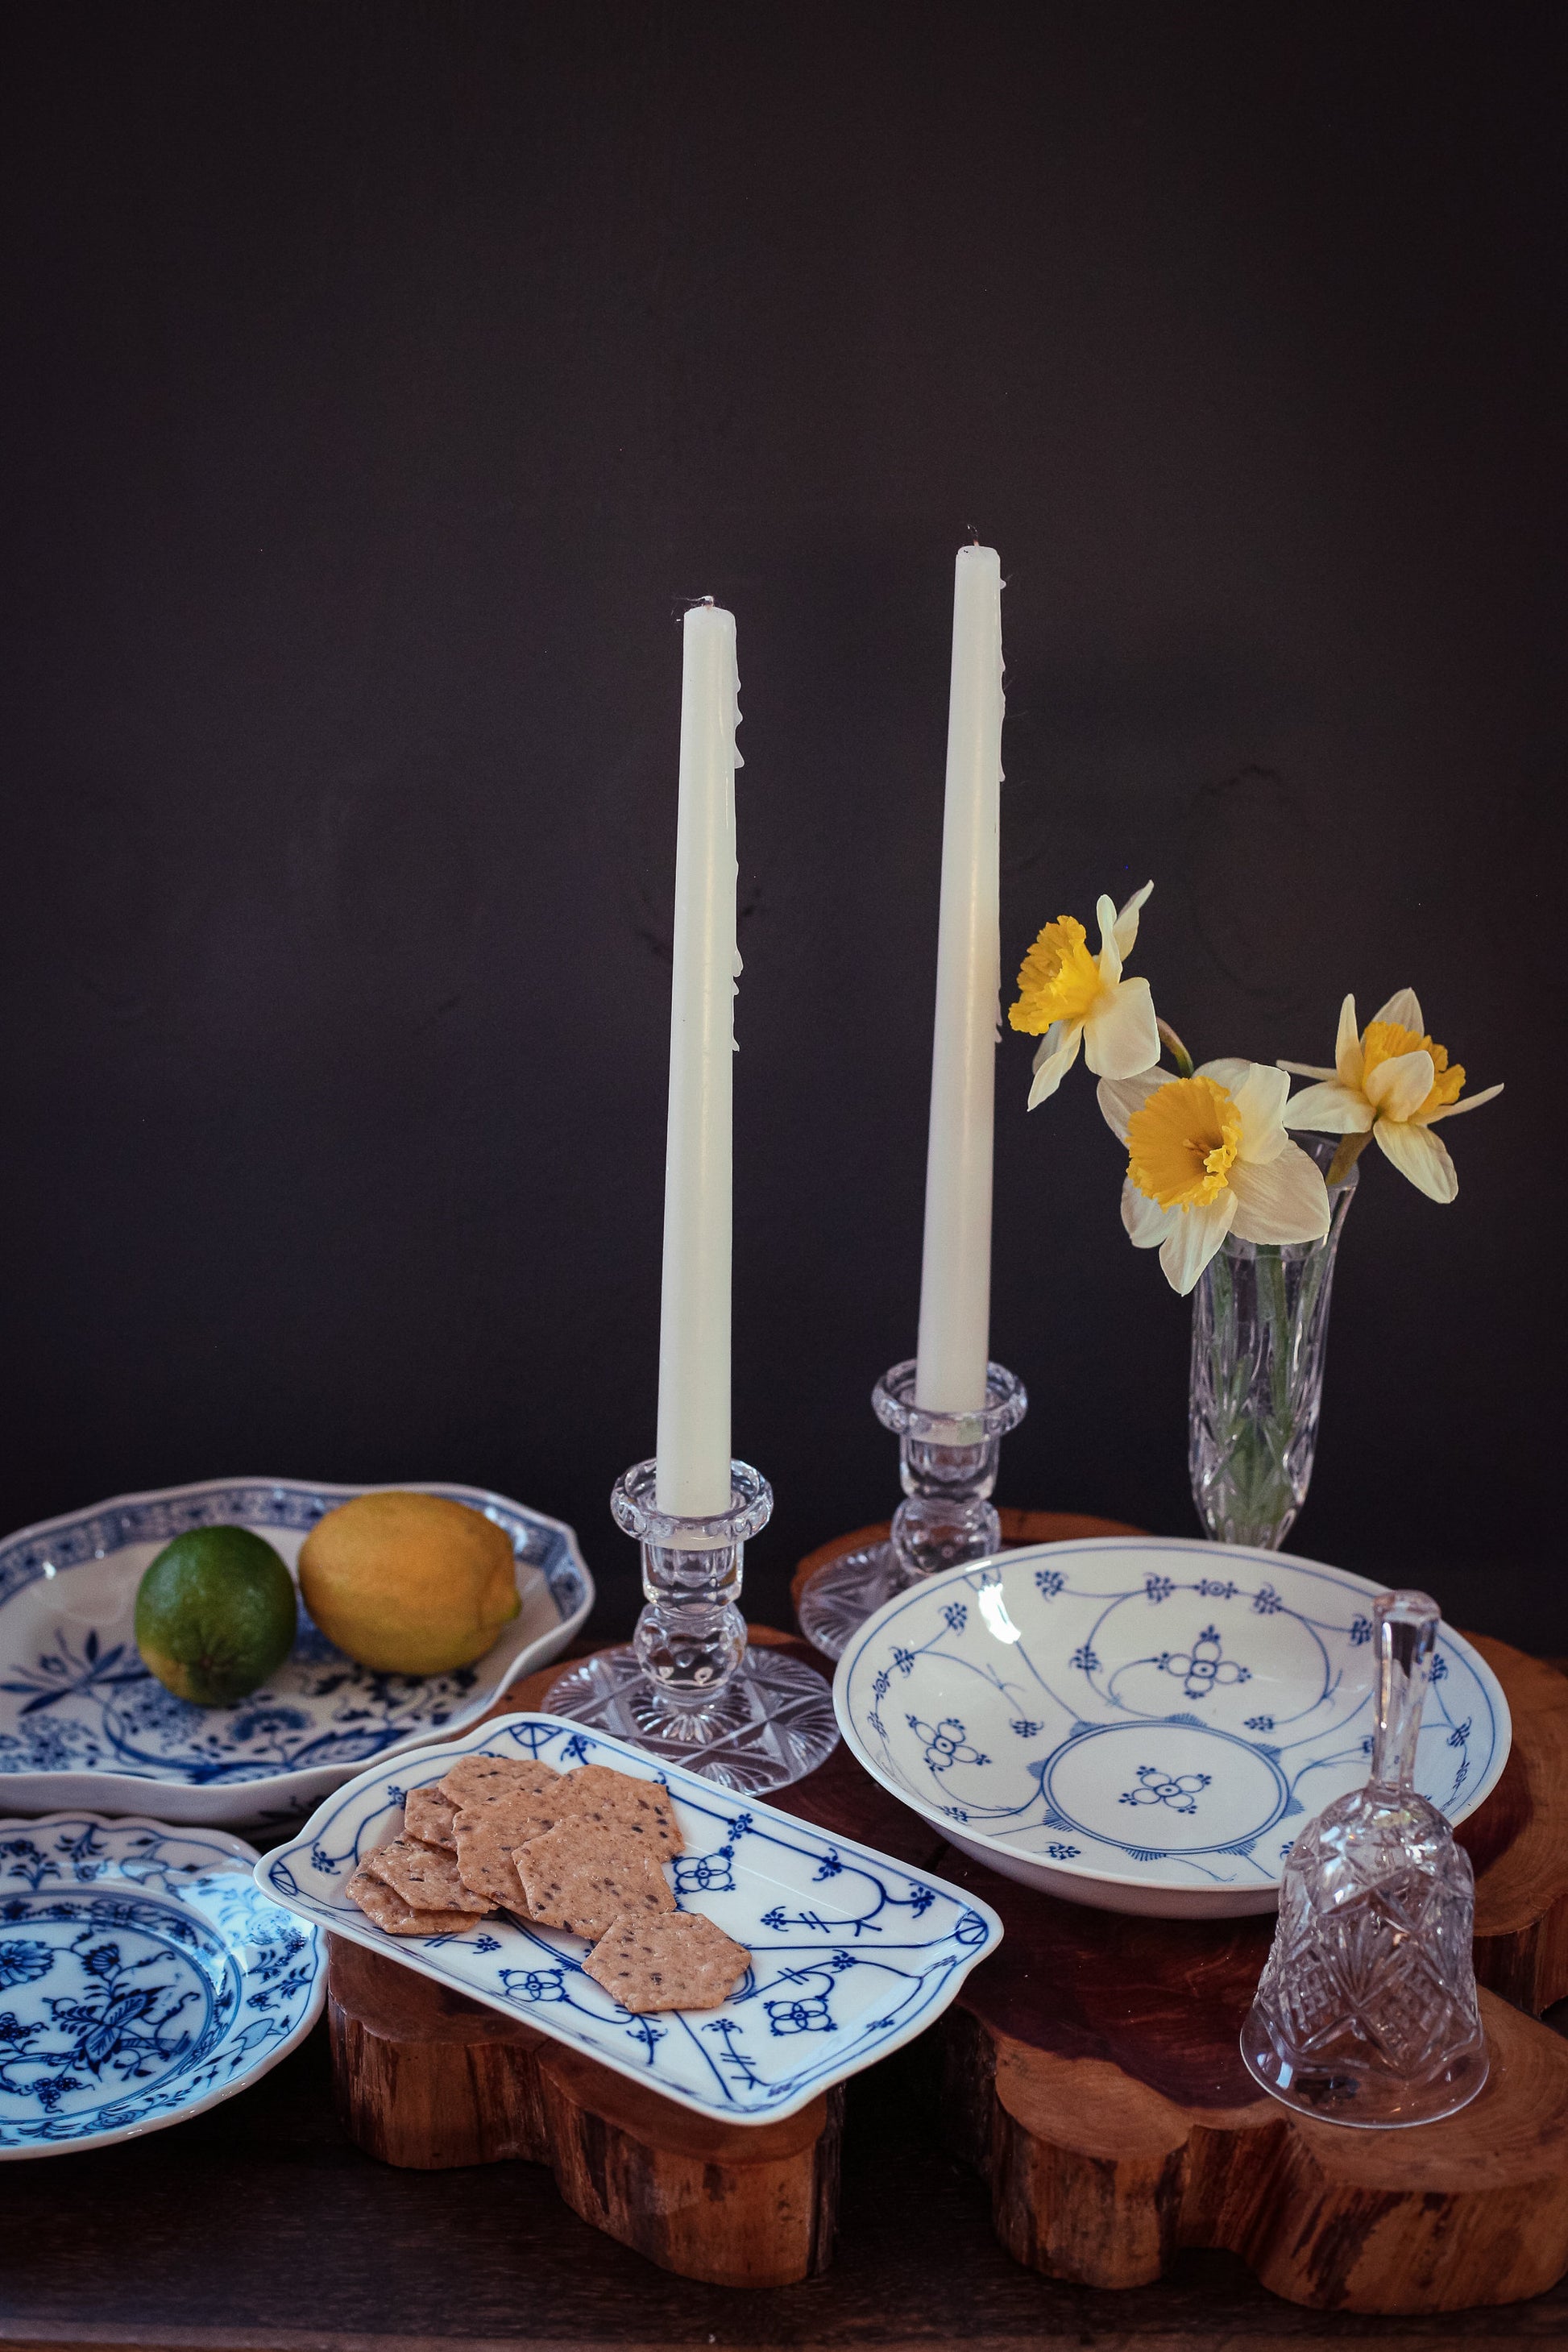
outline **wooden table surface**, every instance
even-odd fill
[[[880,2347],[963,2345],[972,2352],[1043,2345],[1161,2347],[1205,2344],[1235,2352],[1342,2341],[1392,2346],[1568,2344],[1568,2284],[1529,2305],[1415,2320],[1322,2316],[1271,2298],[1234,2257],[1192,2252],[1156,2287],[1103,2294],[1052,2283],[1010,2262],[992,2236],[987,2191],[937,2146],[924,2050],[918,2043],[850,2085],[839,2242],[833,2270],[820,2281],[760,2294],[695,2285],[664,2273],[576,2220],[559,2200],[547,2170],[521,2163],[433,2173],[390,2169],[359,2154],[333,2115],[324,2027],[255,2088],[184,2126],[131,2146],[0,2167],[0,2344],[126,2346],[212,2352],[484,2352],[484,2347],[817,2347],[880,2352]]]
[[[135,2347],[142,2352],[476,2352],[509,2345],[540,2352],[639,2352],[647,2347],[783,2347],[852,2352],[962,2346],[969,2352],[1019,2352],[1044,2345],[1164,2352],[1201,2345],[1229,2352],[1330,2344],[1486,2348],[1568,2342],[1568,2280],[1530,2304],[1413,2319],[1324,2315],[1271,2297],[1236,2256],[1194,2250],[1157,2285],[1106,2293],[1055,2283],[1013,2263],[993,2236],[988,2189],[943,2151],[936,2128],[929,2044],[919,2042],[849,2084],[838,2244],[830,2273],[803,2285],[755,2294],[700,2285],[667,2274],[576,2219],[559,2200],[548,2169],[519,2162],[435,2173],[392,2169],[359,2153],[335,2117],[324,2021],[302,2047],[252,2089],[183,2126],[118,2148],[0,2165],[0,2345]],[[1568,2001],[1551,2020],[1568,2027]]]

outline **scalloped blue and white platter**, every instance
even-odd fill
[[[298,1836],[257,1864],[258,1885],[313,1925],[348,1937],[552,2037],[697,2113],[742,2126],[775,2121],[907,2042],[942,2014],[968,1973],[1001,1939],[996,1914],[937,1875],[911,1873],[889,1856],[652,1758],[632,1745],[545,1714],[520,1714],[493,1720],[468,1737],[369,1770],[320,1808]],[[358,1862],[399,1833],[407,1790],[434,1784],[459,1756],[479,1753],[542,1760],[563,1770],[594,1762],[668,1785],[687,1850],[669,1867],[678,1907],[708,1916],[752,1954],[752,1966],[720,2009],[635,2016],[622,2009],[583,1969],[591,1946],[569,1933],[490,1916],[460,1932],[418,1938],[387,1935],[344,1896]]]
[[[325,1951],[318,1934],[266,1896],[254,1882],[255,1849],[221,1832],[77,1811],[0,1822],[0,2160],[73,2153],[143,2136],[181,2122],[248,2088],[301,2042],[320,2015],[325,1996]]]
[[[1282,1861],[1309,1818],[1366,1780],[1372,1744],[1373,1664],[1372,1605],[1384,1586],[1293,1555],[1176,1539],[1100,1539],[1026,1547],[938,1575],[888,1601],[858,1629],[839,1662],[833,1692],[844,1739],[870,1775],[973,1857],[1010,1877],[1080,1904],[1150,1916],[1231,1916],[1276,1909]],[[1470,1644],[1442,1624],[1418,1741],[1415,1786],[1456,1824],[1480,1806],[1500,1778],[1512,1739],[1509,1705],[1494,1674]]]
[[[448,1497],[480,1511],[506,1531],[516,1556],[520,1612],[482,1660],[452,1675],[425,1677],[377,1674],[358,1666],[322,1636],[301,1610],[294,1649],[279,1672],[236,1708],[202,1708],[172,1696],[142,1665],[132,1636],[135,1595],[143,1571],[163,1544],[190,1528],[231,1522],[255,1530],[276,1548],[293,1573],[303,1540],[322,1516],[350,1497],[376,1489],[306,1479],[219,1479],[123,1496],[23,1529],[0,1542],[0,1805],[24,1812],[73,1806],[132,1811],[152,1801],[172,1822],[246,1823],[289,1822],[375,1759],[475,1721],[517,1678],[548,1663],[565,1647],[592,1608],[595,1586],[570,1527],[497,1494],[447,1482],[402,1481],[404,1487]]]

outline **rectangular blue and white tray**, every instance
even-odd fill
[[[543,1714],[520,1714],[492,1721],[465,1737],[375,1765],[323,1802],[295,1839],[262,1858],[255,1872],[263,1892],[310,1922],[379,1952],[532,2027],[700,2114],[741,2125],[774,2121],[907,2042],[943,2013],[970,1969],[1000,1942],[1002,1923],[989,1907],[932,1874],[913,1874],[891,1858],[753,1800],[742,1800],[683,1769],[660,1767],[637,1748]],[[721,2009],[637,2017],[625,2011],[584,1971],[589,1944],[565,1932],[489,1917],[460,1932],[421,1938],[388,1936],[345,1897],[346,1884],[362,1859],[396,1835],[407,1790],[437,1782],[459,1756],[481,1754],[541,1759],[563,1770],[591,1761],[668,1785],[687,1850],[670,1867],[679,1907],[706,1915],[752,1953],[752,1966]]]

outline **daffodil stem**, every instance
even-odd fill
[[[1372,1128],[1363,1131],[1345,1133],[1341,1139],[1326,1174],[1326,1185],[1331,1188],[1343,1182],[1372,1139]]]
[[[1194,1075],[1194,1066],[1192,1055],[1178,1034],[1167,1022],[1157,1017],[1156,1025],[1162,1043],[1170,1053],[1180,1076],[1188,1079]]]
[[[1268,1332],[1271,1400],[1276,1427],[1282,1431],[1286,1447],[1292,1433],[1290,1366],[1292,1334],[1284,1267],[1278,1245],[1262,1244],[1258,1246],[1257,1260],[1261,1278],[1259,1285]]]

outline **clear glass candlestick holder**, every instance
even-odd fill
[[[1329,1804],[1299,1837],[1285,1864],[1275,1940],[1240,2040],[1248,2072],[1276,2097],[1306,2116],[1351,2126],[1381,2128],[1432,2122],[1467,2105],[1485,2084],[1489,2067],[1472,1958],[1474,1890],[1471,1866],[1443,1814],[1413,1786],[1416,1744],[1439,1619],[1436,1604],[1422,1592],[1384,1594],[1374,1605],[1375,1709],[1371,1776],[1364,1787]]]
[[[1028,1405],[1024,1383],[999,1365],[988,1363],[985,1405],[969,1412],[937,1412],[915,1404],[916,1363],[911,1360],[894,1366],[875,1387],[871,1402],[879,1421],[900,1437],[900,1476],[906,1496],[893,1517],[890,1538],[845,1553],[814,1576],[800,1599],[799,1618],[805,1637],[825,1655],[839,1657],[858,1626],[888,1599],[926,1575],[985,1557],[1001,1547],[1000,1520],[991,1499],[996,1480],[1001,1438],[1022,1421]]]
[[[762,1645],[752,1647],[739,1608],[744,1543],[768,1522],[773,1504],[768,1481],[745,1463],[731,1462],[731,1507],[711,1517],[684,1517],[659,1510],[657,1498],[657,1463],[649,1459],[628,1470],[612,1490],[611,1509],[618,1526],[640,1543],[645,1602],[631,1645],[605,1651],[563,1674],[547,1693],[546,1709],[627,1740],[742,1793],[758,1794],[800,1779],[825,1760],[838,1738],[830,1690],[821,1675],[799,1659]]]

